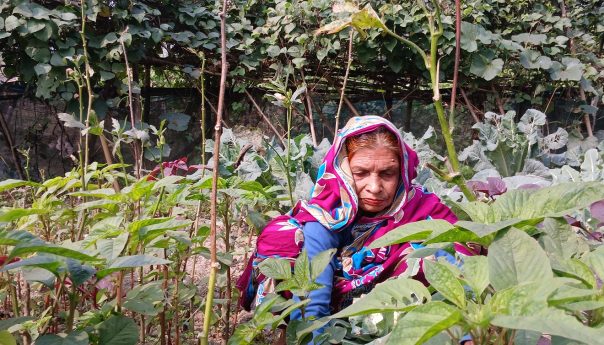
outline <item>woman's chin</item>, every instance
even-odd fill
[[[374,205],[362,203],[359,206],[360,210],[364,213],[369,214],[376,214],[384,210],[385,208],[385,206],[381,205]]]

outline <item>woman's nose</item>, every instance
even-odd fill
[[[369,192],[374,193],[378,193],[381,191],[382,185],[379,177],[377,176],[371,176],[369,179],[367,187]]]

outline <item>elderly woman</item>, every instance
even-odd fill
[[[407,266],[406,256],[419,246],[410,242],[374,249],[367,249],[372,242],[399,226],[411,222],[429,219],[442,219],[455,223],[456,218],[449,208],[440,202],[437,196],[412,183],[417,174],[418,156],[403,140],[393,124],[378,116],[353,117],[339,133],[318,171],[317,181],[311,192],[309,200],[299,201],[289,213],[273,219],[259,236],[256,250],[246,270],[238,282],[238,286],[242,292],[242,306],[247,309],[262,302],[263,298],[274,288],[274,282],[261,274],[257,269],[257,264],[268,257],[295,258],[305,248],[310,258],[327,249],[338,248],[338,253],[316,281],[325,287],[310,293],[311,302],[306,308],[305,316],[323,317],[350,303],[351,299],[370,290],[376,283],[404,274],[422,279],[421,271]]]

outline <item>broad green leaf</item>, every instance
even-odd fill
[[[17,244],[28,242],[37,238],[32,234],[23,230],[18,230],[16,231],[0,231],[0,245],[16,246]]]
[[[583,181],[597,181],[601,179],[602,172],[600,167],[601,161],[598,150],[593,148],[585,152],[584,159],[580,167],[581,169],[581,176]]]
[[[61,336],[53,334],[44,335],[38,338],[35,343],[37,345],[89,345],[89,337],[87,333],[83,331],[75,331],[65,336]]]
[[[310,271],[310,263],[308,257],[307,251],[303,250],[298,257],[295,262],[294,267],[294,278],[300,288],[304,288],[304,287],[312,282],[310,279],[311,274]]]
[[[501,290],[518,284],[551,279],[553,275],[547,255],[534,239],[524,232],[515,228],[511,228],[500,237],[495,240],[489,248],[488,258],[489,270],[489,279],[491,283],[496,290]]]
[[[548,303],[552,306],[560,306],[564,307],[566,304],[578,302],[587,301],[591,303],[595,302],[593,298],[598,295],[599,291],[595,289],[591,289],[581,288],[575,286],[569,285],[563,285],[555,290],[553,294],[548,297]]]
[[[473,74],[483,78],[488,81],[494,79],[503,69],[504,62],[501,58],[489,59],[489,58],[479,54],[476,54],[472,60],[470,71]]]
[[[77,261],[70,259],[66,260],[67,267],[69,274],[70,279],[75,286],[79,286],[85,282],[94,275],[95,269],[87,265],[82,265]]]
[[[120,315],[114,315],[99,325],[99,345],[135,345],[138,341],[138,327],[133,319]]]
[[[476,25],[463,21],[461,23],[461,37],[460,48],[468,52],[473,52],[477,50],[478,46],[476,41],[477,31]]]
[[[142,255],[123,256],[118,258],[112,262],[109,268],[128,268],[144,266],[153,265],[163,265],[171,263],[171,261],[149,255],[142,254]]]
[[[159,189],[163,187],[168,187],[176,185],[177,181],[178,182],[185,178],[182,176],[174,175],[170,175],[172,176],[167,176],[157,181],[153,186],[152,190],[156,190]]]
[[[167,128],[178,132],[182,132],[187,130],[188,126],[191,116],[183,113],[168,113],[160,115],[160,120],[167,120],[168,124]]]
[[[386,344],[411,345],[422,344],[434,336],[456,324],[461,318],[461,313],[458,309],[443,302],[437,301],[433,301],[426,304],[421,305],[412,310],[400,319],[399,319]]]
[[[330,249],[322,252],[316,255],[311,261],[311,274],[310,279],[313,281],[324,271],[326,267],[330,262],[332,258],[336,251],[335,247],[334,249]]]
[[[0,192],[3,192],[12,189],[25,186],[40,186],[40,184],[33,182],[20,180],[10,179],[6,179],[8,180],[0,181]]]
[[[64,126],[72,128],[86,129],[86,126],[81,122],[75,119],[75,118],[72,114],[66,113],[58,113],[57,115],[60,121],[64,122]]]
[[[120,196],[118,195],[116,196],[115,190],[111,188],[102,188],[100,189],[88,190],[69,193],[69,195],[73,196],[86,197],[100,198],[117,199],[115,198]]]
[[[113,272],[128,268],[132,268],[136,267],[152,265],[163,265],[171,263],[171,261],[149,255],[141,254],[143,255],[137,255],[120,257],[113,261],[109,267],[105,269],[97,271],[97,278],[100,279]]]
[[[111,72],[101,70],[99,73],[101,77],[101,81],[105,81],[113,79],[115,76],[115,74]]]
[[[162,282],[153,282],[147,284],[138,286],[128,292],[127,296],[124,300],[123,307],[134,312],[145,315],[153,316],[157,315],[160,311],[155,307],[163,301],[165,292],[162,287]]]
[[[3,331],[0,331],[0,345],[17,345],[16,341],[12,334],[9,332],[5,330],[1,330]]]
[[[545,34],[544,34],[523,33],[519,34],[510,36],[512,40],[520,43],[526,43],[536,45],[541,45],[546,41],[547,37]]]
[[[11,222],[27,216],[40,214],[44,214],[48,213],[48,210],[43,209],[31,208],[27,209],[17,208],[5,208],[0,210],[0,222]]]
[[[142,241],[147,243],[157,237],[164,234],[170,230],[176,230],[181,229],[188,226],[192,223],[190,220],[181,220],[172,218],[168,218],[160,222],[143,226],[138,230],[138,235]]]
[[[602,331],[597,329],[588,327],[584,325],[571,316],[567,315],[562,311],[555,309],[549,309],[540,314],[525,316],[519,316],[497,315],[491,322],[493,325],[510,329],[516,329],[534,331],[562,337],[592,345],[600,345],[604,344],[604,339]]]
[[[466,307],[465,292],[463,287],[457,278],[447,266],[427,260],[423,260],[424,273],[426,278],[432,287],[442,294],[445,298],[453,303],[462,309]]]
[[[265,327],[273,322],[279,316],[273,316],[270,310],[278,309],[274,306],[286,301],[283,297],[273,294],[269,294],[255,310],[253,319],[249,322],[238,325],[233,334],[228,340],[227,344],[232,345],[244,344],[243,345],[251,344],[256,336],[263,331]]]
[[[331,316],[331,318],[340,318],[358,315],[366,315],[380,312],[395,311],[401,311],[409,309],[425,301],[430,301],[431,296],[428,290],[421,282],[412,279],[399,277],[399,278],[388,280],[377,285],[365,296],[361,298],[356,302],[343,310]]]
[[[423,244],[428,244],[448,242],[475,242],[481,244],[489,244],[491,240],[489,236],[482,238],[470,231],[456,226],[444,231],[436,230],[430,234]]]
[[[378,248],[400,243],[418,240],[424,240],[434,231],[446,231],[454,228],[455,226],[444,220],[434,219],[408,223],[391,230],[389,232],[370,244],[369,249]]]
[[[113,206],[117,211],[117,205],[119,204],[119,200],[101,199],[100,200],[96,200],[90,201],[83,203],[77,205],[74,209],[77,212],[90,209],[98,209],[96,208],[111,210]]]
[[[604,199],[604,191],[603,184],[599,182],[587,182],[583,183],[564,183],[536,190],[511,190],[502,195],[489,205],[482,202],[473,202],[456,204],[475,222],[491,224],[516,218],[527,221],[538,222],[547,217],[554,218],[564,216],[576,210],[589,207],[594,202]]]
[[[464,229],[468,230],[472,232],[481,238],[492,234],[509,227],[513,226],[522,222],[521,219],[514,218],[490,224],[486,224],[477,222],[463,221],[458,221],[455,225]]]
[[[9,258],[19,257],[34,253],[49,253],[67,258],[89,262],[97,262],[102,261],[102,259],[94,257],[82,252],[76,250],[53,244],[46,243],[38,239],[25,243],[18,244],[10,253]]]
[[[329,34],[333,34],[338,32],[351,25],[352,20],[351,18],[347,18],[345,19],[339,19],[331,22],[321,27],[314,32],[314,35],[318,35],[326,33]]]
[[[62,265],[60,261],[56,258],[48,256],[43,256],[37,255],[8,264],[3,267],[0,271],[7,271],[18,268],[23,267],[36,267],[41,268],[47,270],[51,272],[57,276],[59,275],[59,269]]]
[[[272,328],[275,329],[279,326],[279,324],[295,310],[300,308],[310,303],[311,301],[310,299],[306,299],[292,304],[283,310],[279,312],[279,313],[272,323]],[[328,321],[327,319],[326,322]]]
[[[593,273],[589,267],[584,263],[576,258],[564,259],[558,260],[553,258],[550,260],[552,269],[559,275],[574,278],[580,280],[590,288],[595,288],[597,285],[596,279]]]
[[[540,332],[531,331],[523,330],[516,330],[514,337],[514,344],[531,345],[539,345],[539,341],[542,335]]]
[[[465,257],[463,264],[461,268],[463,276],[464,281],[471,287],[477,297],[481,295],[486,288],[488,287],[489,283],[489,272],[488,261],[487,257],[483,256],[472,256],[468,257]]]
[[[566,282],[559,279],[550,279],[542,281],[518,284],[502,290],[497,291],[487,303],[490,309],[493,314],[518,315],[531,315],[542,311],[548,306],[547,301],[547,297]]]
[[[55,287],[57,276],[48,270],[42,268],[30,266],[24,266],[21,268],[21,272],[24,278],[27,282],[31,284],[31,283],[38,282],[46,286],[51,289]]]
[[[351,11],[351,15],[347,18],[339,19],[324,26],[315,31],[314,35],[319,35],[324,33],[333,34],[338,32],[350,26],[354,27],[358,31],[362,38],[367,37],[366,30],[373,28],[381,29],[385,29],[386,27],[370,4],[368,4],[361,10],[356,9],[352,12],[353,6],[349,6],[349,10]]]
[[[572,302],[561,305],[561,309],[563,309],[571,312],[582,313],[592,311],[599,309],[604,308],[604,301],[600,300],[586,300],[584,301]]]
[[[9,319],[0,320],[0,330],[4,331],[5,330],[9,330],[11,327],[33,320],[34,318],[30,316],[20,316],[22,317],[7,318]]]
[[[114,260],[121,255],[127,243],[129,234],[127,233],[123,233],[112,239],[100,239],[96,241],[96,247],[99,252],[99,254],[107,260],[110,261]]]
[[[351,16],[351,25],[360,33],[363,38],[366,37],[365,30],[373,28],[381,29],[385,29],[386,27],[370,4],[367,4],[362,10],[355,13]]]
[[[600,280],[604,280],[604,246],[599,246],[597,249],[587,254],[585,261],[596,274]]]
[[[553,218],[545,218],[540,229],[543,234],[539,239],[539,241],[548,255],[559,260],[568,259],[576,255],[581,253],[582,250],[589,251],[587,244],[581,242],[582,240],[572,229],[566,220],[562,218],[557,219]]]
[[[5,21],[5,30],[8,32],[12,31],[16,28],[20,26],[21,24],[19,20],[16,16],[12,15],[11,15],[7,17]]]
[[[269,258],[259,263],[259,269],[261,273],[268,277],[279,280],[283,280],[290,279],[292,275],[292,268],[289,260],[280,258]]]
[[[47,74],[51,71],[52,67],[50,64],[44,63],[40,63],[35,66],[34,65],[34,70],[38,76],[45,74]]]

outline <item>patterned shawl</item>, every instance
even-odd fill
[[[296,258],[301,251],[304,241],[302,229],[306,222],[318,222],[333,232],[349,231],[353,242],[341,251],[342,277],[335,277],[334,296],[341,296],[360,288],[370,289],[375,283],[403,274],[417,277],[421,265],[409,265],[405,258],[415,247],[409,242],[376,249],[366,249],[370,243],[397,227],[410,222],[429,219],[444,219],[450,222],[456,222],[456,217],[434,194],[428,193],[421,186],[412,184],[412,180],[417,176],[416,168],[419,162],[417,154],[405,143],[396,127],[390,122],[380,116],[365,116],[351,118],[344,128],[340,130],[318,171],[316,183],[310,193],[310,199],[298,201],[294,208],[287,214],[279,216],[269,222],[258,238],[256,250],[237,284],[242,293],[240,302],[244,308],[249,309],[254,299],[258,305],[269,288],[266,279],[256,268],[257,264],[268,257]],[[358,216],[358,199],[354,187],[354,182],[350,169],[345,143],[347,138],[373,131],[381,126],[395,134],[400,146],[401,177],[398,189],[392,204],[388,209],[372,217]]]

